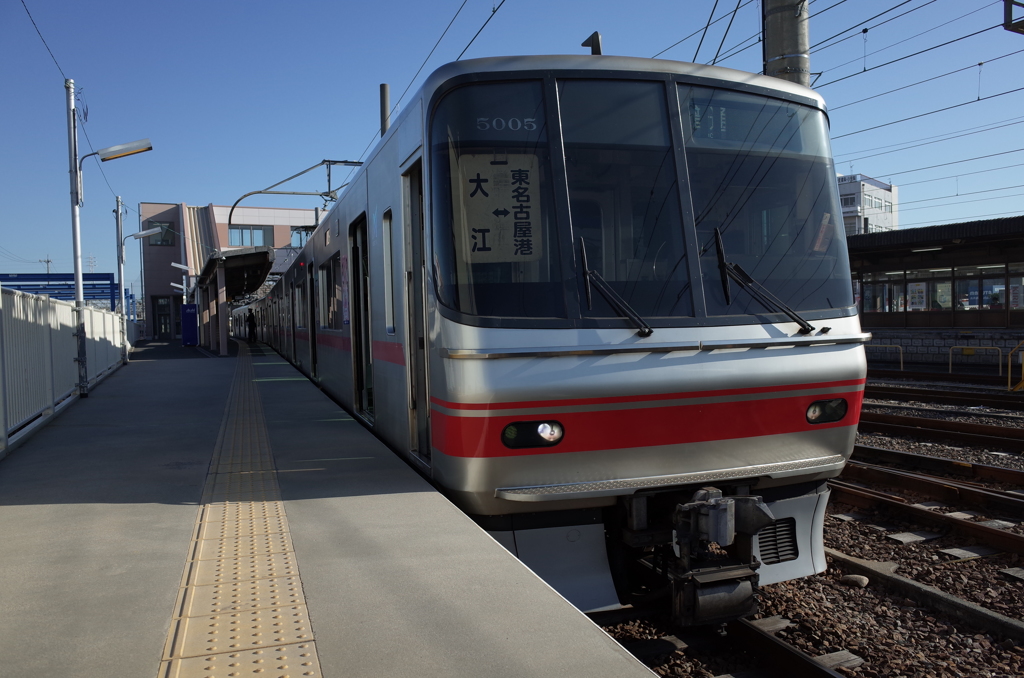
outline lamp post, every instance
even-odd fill
[[[121,356],[123,365],[128,363],[128,356],[126,336],[126,329],[127,319],[125,303],[124,280],[125,243],[128,238],[140,239],[149,236],[158,234],[162,232],[162,228],[152,228],[122,237],[122,202],[121,197],[117,195],[117,207],[115,211],[116,217],[117,237],[119,301],[120,305],[121,345]]]
[[[83,193],[81,175],[82,167],[81,160],[96,154],[102,162],[151,150],[153,145],[146,139],[101,149],[78,159],[77,121],[73,79],[66,79],[65,84],[67,99],[67,116],[71,193],[76,322],[78,377],[78,392],[80,397],[84,398],[88,396],[88,382],[84,298],[81,256],[80,221],[79,210],[82,204]]]

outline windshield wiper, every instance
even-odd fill
[[[728,262],[725,251],[720,229],[716,227],[714,231],[720,271],[727,305],[731,304],[731,294],[729,284],[729,279],[734,280],[767,309],[782,312],[799,325],[801,334],[809,334],[816,329],[793,309],[778,298],[751,276],[737,264]],[[831,328],[826,327],[821,329],[821,333],[828,333]]]
[[[653,329],[644,320],[603,278],[596,270],[591,270],[588,265],[584,239],[580,237],[581,262],[584,273],[585,289],[587,300],[588,309],[593,310],[591,284],[601,293],[609,304],[619,315],[632,321],[638,328],[638,334],[641,338],[653,335]]]

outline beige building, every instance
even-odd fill
[[[227,307],[231,302],[243,299],[257,290],[270,271],[274,261],[290,254],[289,250],[300,247],[316,224],[319,210],[282,208],[236,207],[232,215],[230,207],[217,205],[191,206],[181,203],[139,203],[140,230],[159,228],[162,232],[142,240],[143,296],[146,312],[146,338],[161,340],[181,339],[181,303],[199,304],[200,344],[218,352],[226,351],[227,324],[217,321],[230,315]]]

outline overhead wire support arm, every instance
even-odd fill
[[[335,165],[354,167],[360,167],[363,163],[359,161],[338,161],[325,159],[315,165],[295,174],[264,189],[250,192],[245,194],[235,201],[229,212],[228,227],[231,228],[234,210],[241,201],[254,195],[261,194],[296,195],[318,196],[328,200],[337,200],[336,190],[331,188],[331,181],[330,168]],[[301,176],[321,166],[327,166],[328,187],[326,192],[304,192],[272,191],[276,187]]]

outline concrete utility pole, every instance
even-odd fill
[[[809,39],[809,15],[806,0],[763,0],[763,46],[764,74],[807,86],[810,82]]]
[[[74,259],[76,338],[78,356],[76,360],[78,368],[78,391],[81,398],[88,397],[88,374],[86,362],[87,352],[81,248],[79,211],[81,199],[81,183],[78,156],[77,123],[73,79],[66,79],[65,84],[67,96],[67,113],[72,216],[73,254]]]

